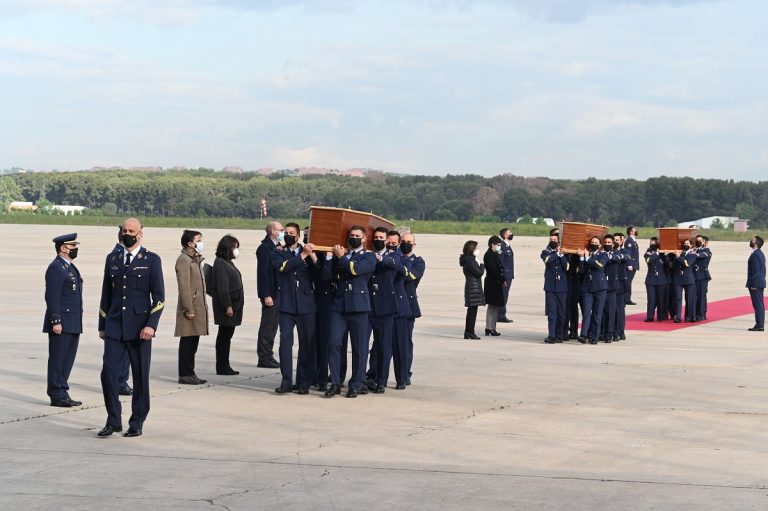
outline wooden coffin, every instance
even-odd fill
[[[693,247],[695,238],[699,234],[699,230],[694,228],[673,228],[658,228],[659,251],[668,252],[681,249],[682,242],[686,240],[690,240]]]
[[[394,224],[383,218],[373,214],[349,209],[315,206],[310,206],[310,213],[309,232],[308,241],[316,246],[318,251],[331,251],[334,245],[347,246],[347,241],[350,228],[355,225],[363,226],[366,232],[366,249],[371,250],[372,246],[373,231],[378,227],[385,227],[389,230],[393,230]]]
[[[580,249],[584,249],[588,246],[590,239],[594,236],[598,236],[602,246],[603,236],[608,233],[608,227],[600,225],[574,222],[561,222],[559,226],[561,245],[564,253],[575,254]]]

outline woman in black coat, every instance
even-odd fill
[[[503,288],[505,284],[504,272],[501,255],[501,247],[502,241],[499,237],[494,235],[489,238],[488,243],[488,249],[485,253],[483,259],[486,271],[485,277],[484,294],[485,301],[487,305],[485,335],[497,336],[501,334],[496,331],[496,326],[499,308],[503,303]]]
[[[477,242],[473,240],[469,240],[464,244],[463,251],[458,262],[462,268],[465,277],[464,300],[467,310],[464,337],[464,339],[480,339],[474,332],[478,306],[484,306],[485,304],[481,279],[484,272],[484,265],[478,261],[479,253],[477,249]]]
[[[239,241],[231,235],[225,235],[218,243],[213,269],[214,282],[215,286],[212,292],[212,306],[214,317],[214,323],[219,326],[216,342],[216,372],[220,375],[235,375],[240,373],[231,368],[229,358],[232,337],[236,327],[242,323],[244,300],[243,284],[240,272],[233,264],[233,260],[239,256]]]

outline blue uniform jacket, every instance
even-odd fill
[[[751,288],[764,289],[766,286],[766,265],[764,253],[758,248],[753,251],[748,260],[748,267],[746,287]]]
[[[334,280],[334,275],[333,271],[334,263],[333,258],[328,259],[324,253],[318,253],[318,262],[313,276],[315,292],[316,311],[322,313],[330,312],[333,300],[333,296],[338,282]]]
[[[544,290],[550,292],[563,293],[567,293],[568,289],[566,274],[569,268],[568,255],[564,254],[558,255],[557,251],[548,248],[541,251],[541,258],[545,264],[544,281]]]
[[[694,268],[694,276],[695,280],[711,280],[711,276],[708,268],[712,255],[711,250],[707,247],[703,247],[696,249],[697,259]]]
[[[631,264],[631,257],[626,249],[622,247],[614,250],[616,257],[619,258],[619,262],[617,266],[617,280],[614,287],[617,293],[624,293],[627,289],[628,273],[627,266]]]
[[[607,262],[605,271],[608,284],[608,291],[617,291],[617,287],[619,284],[618,278],[619,266],[622,262],[622,256],[614,250],[606,252],[607,258]]]
[[[504,270],[504,278],[507,283],[511,282],[514,278],[514,253],[511,247],[506,242],[502,242],[502,252],[501,254],[502,266]]]
[[[411,254],[407,256],[403,256],[403,263],[409,271],[409,275],[405,280],[405,291],[408,296],[412,318],[422,317],[418,300],[417,289],[421,279],[425,271],[425,261],[419,256]]]
[[[581,286],[581,291],[586,292],[593,293],[607,290],[608,286],[605,270],[608,259],[608,254],[600,249],[599,251],[589,254],[585,259],[581,261],[582,271],[584,275]]]
[[[628,252],[631,262],[627,265],[633,266],[635,272],[638,271],[640,262],[639,247],[636,239],[631,236],[626,238],[624,245],[624,249]]]
[[[277,246],[268,234],[262,241],[256,252],[257,260],[257,294],[260,299],[268,297],[276,298],[276,294],[278,286],[277,277],[277,273],[272,264],[272,253]]]
[[[271,258],[278,277],[278,285],[277,302],[279,311],[292,314],[302,314],[315,313],[317,308],[315,299],[313,278],[315,271],[315,265],[309,257],[302,259],[300,254],[303,247],[298,245],[298,256],[289,247],[277,247],[272,253]]]
[[[410,273],[404,262],[404,257],[399,251],[390,252],[390,256],[394,259],[397,264],[397,272],[394,281],[394,286],[396,302],[396,308],[395,317],[402,318],[408,318],[412,316],[409,299],[405,289],[405,283],[410,277]]]
[[[656,250],[650,250],[645,252],[644,258],[648,267],[645,280],[645,285],[658,286],[669,284],[666,266],[666,258]]]
[[[375,268],[377,262],[373,253],[360,250],[334,260],[337,276],[337,285],[332,306],[332,310],[340,312],[370,312],[370,303],[368,281]]]
[[[693,268],[696,261],[696,253],[689,250],[689,251],[673,259],[673,267],[672,280],[673,284],[682,286],[691,285],[695,283],[693,272]]]
[[[45,293],[46,309],[43,327],[43,333],[49,333],[54,325],[61,324],[63,333],[82,333],[82,279],[77,268],[62,257],[57,256],[48,266],[45,276]]]
[[[99,313],[98,331],[105,331],[107,337],[122,340],[134,340],[139,338],[140,331],[146,326],[157,329],[165,300],[164,283],[160,256],[142,247],[132,260],[128,269],[124,266],[122,250],[115,250],[106,257]]]
[[[398,268],[402,266],[390,253],[385,252],[382,256],[382,261],[376,261],[375,268],[370,277],[368,283],[371,306],[370,312],[372,316],[381,316],[394,315],[397,310],[397,300],[394,283]],[[376,253],[372,253],[375,258]]]

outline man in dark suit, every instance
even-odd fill
[[[761,249],[764,243],[763,237],[755,236],[750,240],[750,247],[752,251],[748,260],[748,269],[746,286],[749,290],[752,303],[755,314],[755,325],[747,330],[751,331],[764,331],[765,316],[764,297],[764,291],[766,284],[766,264],[765,257]]]
[[[368,315],[370,308],[368,281],[376,265],[376,258],[373,253],[365,252],[364,245],[366,237],[364,227],[354,226],[349,231],[347,243],[349,250],[339,245],[333,247],[336,288],[331,313],[331,332],[329,362],[331,377],[331,385],[325,393],[326,398],[340,394],[341,378],[341,347],[344,334],[348,329],[352,348],[352,374],[349,381],[347,397],[355,398],[364,383],[366,356],[368,349],[367,339]]]
[[[272,263],[272,254],[279,242],[283,240],[285,233],[282,225],[278,222],[269,222],[266,227],[266,235],[256,252],[257,258],[257,293],[262,305],[260,323],[257,338],[257,352],[258,360],[257,367],[268,368],[277,368],[281,365],[274,359],[274,342],[279,322],[279,311],[277,306],[277,290],[278,286],[277,275]]]
[[[48,334],[47,392],[51,406],[60,407],[80,406],[83,402],[72,400],[68,393],[69,389],[68,381],[75,359],[82,330],[82,279],[78,270],[73,263],[78,253],[77,233],[73,233],[59,236],[53,239],[57,255],[47,268],[45,276],[45,293],[46,309],[43,327],[43,332]]]
[[[514,321],[508,318],[506,306],[508,302],[509,292],[514,275],[514,253],[511,246],[511,242],[514,236],[510,229],[506,228],[500,230],[499,236],[502,240],[502,248],[501,259],[504,272],[503,303],[499,309],[498,316],[498,322],[509,323]]]
[[[99,314],[99,335],[104,341],[103,367],[101,374],[101,382],[108,416],[106,424],[97,436],[105,437],[122,430],[121,405],[119,398],[118,377],[122,358],[127,351],[134,382],[134,390],[132,400],[132,412],[125,437],[139,437],[150,408],[149,375],[151,355],[151,341],[155,334],[164,305],[164,284],[160,257],[142,246],[143,236],[142,226],[138,219],[129,218],[122,224],[122,243],[124,250],[123,254],[110,253],[106,258]]]
[[[624,244],[624,247],[630,257],[630,261],[627,265],[627,285],[625,291],[625,304],[630,305],[636,305],[631,298],[633,280],[639,268],[640,260],[639,249],[636,237],[637,237],[637,229],[633,226],[627,227],[627,237]]]
[[[408,341],[407,346],[408,352],[407,357],[408,373],[408,377],[404,384],[410,385],[412,373],[413,351],[413,332],[416,318],[421,317],[421,312],[418,300],[417,289],[421,279],[425,272],[426,265],[424,259],[413,252],[416,245],[415,236],[410,232],[402,233],[400,246],[400,250],[403,255],[403,262],[409,272],[409,276],[405,280],[404,287],[410,303],[411,316],[408,319]]]
[[[312,243],[302,247],[298,242],[300,227],[293,222],[285,225],[284,247],[279,246],[272,252],[272,261],[278,275],[278,300],[280,335],[279,351],[282,380],[275,392],[279,394],[286,394],[294,390],[299,394],[308,394],[310,386],[315,378],[315,320],[316,306],[313,279],[316,267],[317,259]],[[296,372],[296,386],[292,381],[292,363],[293,333],[294,327],[297,331],[299,344]]]
[[[695,280],[697,301],[696,306],[696,316],[699,321],[706,320],[708,300],[707,301],[708,283],[711,279],[709,269],[709,265],[712,255],[711,251],[708,246],[708,237],[697,234],[695,243],[697,258],[694,269],[694,276]]]

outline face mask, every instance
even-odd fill
[[[550,241],[548,245],[549,248],[553,250],[557,248],[558,244],[558,242],[556,241]]]
[[[749,243],[749,247],[754,249],[756,245],[754,241],[750,241]]]
[[[500,254],[502,251],[501,246],[497,245],[494,245],[492,248],[492,250],[498,254]]]
[[[240,252],[238,248],[234,248],[232,253],[233,255],[233,259],[237,259],[239,256]]]
[[[604,244],[603,247],[605,251],[609,252],[613,250],[613,245]]]
[[[386,247],[388,250],[395,251],[397,250],[398,246],[397,244],[389,244],[391,245],[387,245]]]
[[[590,244],[589,247],[590,251],[594,252],[598,250],[599,249],[599,245],[595,244]]]
[[[650,245],[650,249],[653,250],[657,249],[658,245],[655,243],[651,243]]]
[[[697,240],[695,244],[696,244],[696,246],[700,248],[701,247],[703,246],[703,242],[698,240]]]
[[[349,246],[353,249],[355,249],[359,248],[362,244],[362,238],[357,238],[349,237],[348,242]]]
[[[476,258],[480,256],[480,250],[478,249],[476,249],[473,254]]]
[[[507,238],[507,240],[511,241],[512,239],[513,241],[514,235],[515,234],[509,234]]]
[[[385,248],[385,240],[377,239],[373,239],[372,243],[374,250],[378,252]],[[351,240],[353,239],[351,237],[350,239],[350,245],[352,244]]]
[[[285,233],[284,231],[280,231],[277,236],[277,240],[279,241],[283,241],[285,237]]]
[[[413,246],[411,243],[403,242],[400,245],[400,249],[402,253],[406,255],[411,253]]]
[[[121,239],[122,243],[125,247],[130,249],[131,247],[135,246],[138,240],[137,241],[137,236],[123,233],[121,236]]]
[[[293,246],[296,241],[296,236],[290,235],[284,235],[284,242],[287,247]]]
[[[198,253],[202,253],[204,249],[204,245],[203,241],[199,241],[201,242],[196,243],[195,249]]]
[[[73,248],[69,250],[69,255],[68,253],[69,258],[73,260],[77,257],[78,253],[78,248]]]
[[[691,249],[690,245],[683,245],[683,251],[687,251]]]

